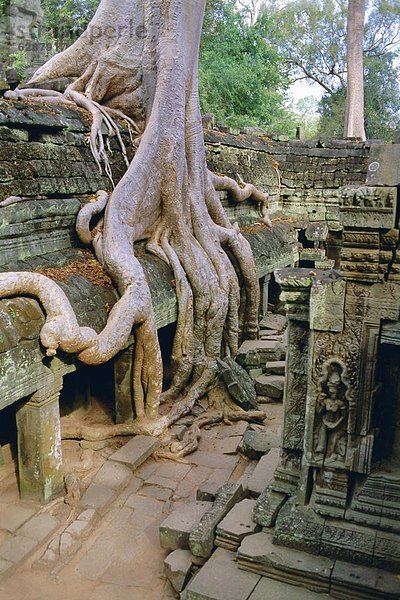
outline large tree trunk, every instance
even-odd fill
[[[363,56],[365,17],[365,0],[349,0],[347,42],[347,62],[348,66],[345,126],[344,138],[357,138],[366,139],[364,123],[364,60]]]
[[[127,123],[139,133],[137,151],[126,173],[108,200],[105,192],[98,192],[98,202],[85,206],[78,219],[77,230],[84,243],[92,241],[97,256],[111,276],[122,297],[111,311],[106,327],[100,334],[79,326],[67,299],[57,285],[41,275],[30,273],[0,274],[0,296],[29,293],[39,297],[47,313],[46,323],[41,333],[41,341],[51,356],[59,349],[76,353],[83,363],[96,364],[109,360],[123,347],[134,325],[136,342],[135,347],[134,396],[137,419],[132,430],[157,433],[193,406],[196,399],[204,395],[215,377],[216,361],[221,355],[236,355],[239,336],[239,313],[243,315],[242,332],[244,338],[256,338],[259,290],[254,261],[249,244],[227,219],[215,189],[228,189],[239,201],[252,195],[265,206],[266,197],[251,186],[240,186],[228,178],[215,176],[207,170],[198,93],[198,55],[205,0],[103,0],[85,34],[64,52],[54,57],[36,72],[31,82],[36,84],[61,77],[75,78],[63,96],[38,90],[19,90],[8,97],[32,95],[46,102],[74,102],[92,112],[91,148],[98,163],[108,164],[101,129],[103,124],[118,134],[114,118],[125,115]],[[141,266],[134,254],[134,242],[147,239],[147,248],[171,266],[175,276],[179,313],[172,358],[174,376],[169,391],[161,395],[162,365],[150,292]],[[163,420],[157,417],[160,400],[179,397],[171,411]],[[90,218],[103,210],[105,214],[94,232],[90,231]],[[245,288],[245,306],[240,307],[239,282],[234,263]]]

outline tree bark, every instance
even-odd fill
[[[365,18],[365,0],[349,0],[347,42],[347,61],[348,65],[345,125],[344,138],[358,138],[364,140],[366,139],[364,120],[364,58],[363,54]]]

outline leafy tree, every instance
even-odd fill
[[[247,23],[245,14],[235,9],[236,0],[214,1],[208,6],[202,40],[200,60],[200,100],[204,112],[214,112],[219,120],[223,120],[234,126],[247,125],[264,125],[270,127],[284,116],[283,93],[289,84],[284,65],[275,49],[266,41],[270,34],[271,20],[265,15],[253,26]]]
[[[81,35],[85,30],[88,24],[92,18],[99,4],[99,0],[42,0],[42,6],[45,16],[46,34],[47,40],[55,43],[58,49],[66,47]]]
[[[325,95],[321,104],[322,119],[321,131],[325,133],[334,130],[339,137],[343,135],[344,112],[343,101],[347,81],[346,58],[346,40],[348,0],[298,0],[287,2],[282,6],[274,0],[265,0],[265,11],[271,12],[271,18],[275,23],[270,39],[288,65],[293,82],[302,79],[315,82],[323,88]],[[392,62],[400,53],[400,8],[397,0],[370,0],[366,2],[367,10],[364,44],[366,99],[366,127],[368,136],[373,129],[375,135],[386,137],[394,122],[393,100],[396,95],[396,78],[398,74]],[[373,64],[389,65],[389,70],[385,76],[386,85],[383,84],[382,77],[375,68],[374,74]],[[339,114],[342,118],[341,131],[337,131]],[[328,124],[328,116],[333,120]],[[382,123],[379,127],[377,119]]]
[[[394,131],[400,124],[400,92],[398,83],[400,79],[400,68],[395,66],[396,58],[392,52],[378,56],[366,57],[364,86],[365,92],[365,126],[367,137],[376,139],[380,138],[387,141],[391,140]],[[320,135],[326,137],[341,137],[345,115],[346,95],[345,88],[339,88],[336,92],[330,95],[326,94],[321,101],[320,108],[321,117],[319,131]]]

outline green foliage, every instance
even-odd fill
[[[46,33],[47,40],[56,43],[58,49],[64,48],[70,44],[83,33],[94,14],[99,4],[99,0],[42,0],[42,6],[45,15]]]
[[[283,93],[288,84],[284,66],[276,51],[265,41],[269,37],[270,22],[266,15],[253,26],[246,24],[245,15],[236,10],[234,0],[212,0],[208,4],[205,19],[201,47],[199,75],[200,83],[200,99],[203,112],[213,112],[217,118],[233,126],[252,125],[263,125],[272,128],[285,114],[283,106],[284,98]]]
[[[28,64],[28,60],[26,50],[22,50],[15,53],[10,54],[11,64],[11,68],[15,69],[20,79],[21,80],[25,79],[26,71]]]

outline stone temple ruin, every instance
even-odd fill
[[[298,141],[277,142],[267,138],[207,129],[205,135],[208,162],[211,170],[249,181],[270,193],[271,230],[259,223],[258,207],[250,202],[233,206],[228,196],[222,200],[230,218],[238,223],[253,248],[262,293],[260,341],[243,343],[236,360],[253,377],[259,401],[279,400],[284,394],[282,435],[272,449],[267,438],[247,432],[243,441],[249,455],[260,460],[251,478],[219,485],[199,485],[195,515],[182,505],[160,525],[161,546],[171,552],[166,560],[166,574],[186,600],[260,599],[272,594],[279,581],[290,584],[287,598],[319,598],[321,593],[337,598],[400,598],[400,539],[400,269],[398,188],[400,184],[400,146],[339,141],[322,143]],[[82,324],[101,330],[118,295],[108,277],[75,235],[75,219],[80,208],[98,189],[110,189],[109,181],[99,173],[84,139],[90,122],[82,110],[4,100],[0,103],[0,271],[36,270],[58,281],[70,300]],[[19,486],[22,499],[46,503],[64,492],[60,418],[66,389],[70,411],[79,415],[99,381],[115,401],[115,421],[122,423],[134,417],[130,381],[133,374],[129,347],[107,366],[84,368],[69,354],[45,359],[38,337],[44,318],[40,305],[32,298],[13,298],[0,301],[0,409],[9,424],[16,418]],[[172,274],[163,262],[139,249],[138,254],[150,283],[160,337],[166,356],[177,309]],[[124,164],[116,144],[110,161],[116,181],[123,175]],[[6,577],[16,565],[3,554],[0,543],[0,576]],[[288,320],[277,314],[268,311],[279,302]],[[157,448],[149,440],[144,459]],[[2,202],[13,195],[23,199],[14,203]]]

